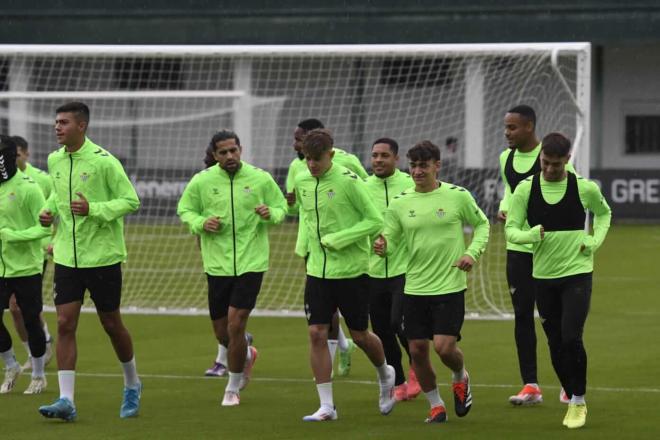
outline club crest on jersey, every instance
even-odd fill
[[[441,208],[439,208],[436,212],[437,217],[439,218],[443,218],[445,216],[446,212]]]
[[[16,196],[14,192],[12,192],[8,194],[8,200],[10,201],[14,201],[16,198]]]
[[[412,217],[410,218],[416,217],[415,210],[409,210],[409,211],[408,217]]]
[[[327,193],[327,195],[329,199],[333,199],[336,194],[331,188]]]
[[[84,183],[85,181],[86,183],[90,176],[88,173],[84,172],[80,175],[80,178]]]
[[[252,190],[249,186],[245,186],[243,190],[246,194],[250,194],[252,191]]]

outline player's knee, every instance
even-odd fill
[[[434,343],[434,348],[437,354],[443,359],[449,359],[455,354],[456,344],[449,341],[440,342]]]
[[[367,331],[351,331],[351,336],[355,344],[362,349],[363,349],[368,345],[369,341],[370,333]]]
[[[112,337],[120,333],[124,328],[121,320],[110,318],[102,318],[101,322],[104,329],[107,334]]]
[[[428,343],[425,341],[421,342],[409,341],[409,347],[410,355],[413,359],[414,362],[418,362],[424,360],[428,357]]]
[[[313,345],[322,345],[327,343],[328,334],[327,330],[319,329],[321,328],[309,327],[309,333],[310,343]]]
[[[77,319],[63,315],[57,316],[58,333],[60,336],[74,333],[77,325]]]

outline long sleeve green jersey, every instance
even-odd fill
[[[52,191],[52,181],[49,175],[44,171],[31,165],[30,163],[26,163],[26,168],[22,171],[37,183],[41,190],[46,200],[48,199]],[[46,253],[47,249],[51,242],[51,235],[45,237],[41,240],[41,244],[44,255],[44,258],[46,258]]]
[[[268,234],[269,226],[281,223],[286,215],[287,207],[286,201],[280,189],[269,173],[242,161],[241,166],[235,174],[229,174],[218,165],[211,167],[196,174],[186,187],[178,204],[177,213],[192,233],[200,236],[201,248],[204,270],[207,274],[217,276],[237,276],[247,272],[264,272],[268,270],[269,262],[269,245]],[[205,221],[211,217],[220,217],[220,229],[215,232],[206,232],[203,227]],[[265,220],[255,212],[255,208],[263,204],[269,206],[270,220]]]
[[[55,263],[70,267],[83,268],[106,266],[125,261],[127,254],[124,236],[124,216],[139,209],[140,202],[133,186],[119,161],[107,151],[86,138],[82,147],[73,153],[67,152],[65,146],[48,155],[48,168],[53,184],[53,190],[44,208],[59,216],[59,224],[56,230],[53,245],[54,259]],[[73,215],[70,206],[71,201],[79,198],[76,193],[80,193],[89,201],[89,212],[87,216]]]
[[[357,156],[336,147],[332,147],[335,152],[333,158],[333,162],[343,166],[353,172],[361,178],[366,179],[368,175]],[[304,221],[302,218],[303,213],[300,210],[299,202],[293,205],[288,207],[288,215],[299,215],[299,224],[295,252],[298,256],[305,257],[308,253],[308,247],[309,243],[305,234]],[[289,167],[286,182],[286,192],[293,192],[295,179],[298,174],[308,172],[305,159],[295,158],[291,163]]]
[[[385,215],[387,208],[394,197],[415,186],[414,182],[408,174],[397,169],[395,169],[394,173],[390,176],[383,178],[373,175],[367,178],[366,183],[368,189],[376,208],[380,210],[382,215]],[[370,253],[369,276],[376,278],[388,278],[397,276],[405,273],[407,264],[407,256],[405,250],[405,246],[401,246],[390,256],[381,258],[370,249]]]
[[[433,191],[425,193],[416,192],[413,188],[395,197],[385,213],[385,226],[383,234],[387,242],[387,255],[392,255],[401,246],[405,246],[407,254],[406,282],[404,292],[411,295],[440,295],[458,292],[467,288],[467,274],[453,266],[463,255],[468,255],[476,261],[482,255],[488,242],[490,225],[487,218],[468,191],[458,186],[442,182],[439,187]],[[474,226],[474,235],[470,244],[466,249],[463,227],[465,223]]]
[[[50,234],[50,229],[41,226],[39,222],[39,214],[45,202],[42,192],[36,182],[18,170],[13,177],[0,185],[0,278],[11,278],[34,275],[42,272],[43,255],[39,241]]]
[[[314,177],[308,172],[299,174],[295,180],[296,195],[301,205],[301,219],[308,242],[309,256],[307,260],[307,274],[315,277],[332,279],[353,278],[367,273],[369,266],[369,238],[380,231],[382,227],[382,216],[373,203],[364,181],[354,173],[343,166],[333,163],[329,170],[321,177]]]
[[[522,152],[516,149],[513,153],[512,167],[515,172],[522,174],[533,168],[535,162],[539,160],[539,156],[542,144],[540,142],[534,149],[528,152]],[[514,190],[505,173],[507,160],[512,150],[507,148],[499,155],[500,172],[501,178],[504,185],[504,194],[499,206],[499,210],[508,214],[511,198]],[[506,249],[515,251],[531,253],[532,249],[531,244],[519,244],[511,242],[507,240]],[[573,165],[569,163],[566,170],[576,173]],[[526,228],[529,229],[529,224]]]
[[[511,198],[505,229],[507,240],[519,244],[533,244],[533,277],[541,279],[555,279],[577,274],[593,272],[593,254],[602,244],[609,228],[611,219],[611,210],[597,185],[593,182],[578,176],[577,183],[580,201],[584,209],[594,213],[593,235],[588,234],[585,230],[547,231],[542,241],[540,234],[540,224],[532,228],[527,227],[528,207],[532,185],[531,177],[520,183]],[[542,197],[549,204],[556,204],[563,198],[567,188],[567,179],[557,182],[546,182],[541,175],[540,184]]]

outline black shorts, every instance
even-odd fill
[[[376,278],[370,277],[370,309],[373,313],[373,307],[382,304],[390,304],[390,323],[392,327],[397,329],[401,327],[403,316],[403,302],[405,282],[405,273],[391,278]]]
[[[16,301],[19,307],[24,315],[33,314],[39,314],[42,310],[42,274],[34,274],[36,275],[12,278],[0,278],[0,309],[7,309],[11,295],[15,295]]]
[[[113,312],[119,309],[121,301],[122,279],[121,262],[112,265],[89,268],[73,268],[55,263],[55,267],[53,291],[54,302],[55,306],[76,302],[84,303],[84,293],[88,290],[97,310],[103,312]]]
[[[263,272],[249,272],[236,276],[215,276],[207,274],[208,288],[208,300],[210,317],[213,321],[227,316],[229,306],[240,309],[245,309],[252,310],[256,304],[256,300],[260,290],[263,278]]]
[[[432,339],[434,335],[443,335],[456,336],[460,341],[461,337],[460,332],[464,321],[465,309],[464,296],[465,290],[456,293],[437,295],[415,295],[405,294],[403,307],[404,321],[404,331],[408,339]]]
[[[367,275],[346,279],[323,279],[307,275],[304,296],[304,304],[308,325],[326,324],[330,325],[334,314],[338,308],[348,328],[357,331],[367,330],[369,318],[369,279]]]

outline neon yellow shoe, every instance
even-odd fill
[[[576,404],[569,404],[569,410],[571,406],[573,409],[568,416],[564,424],[570,429],[574,429],[583,427],[585,425],[586,421],[587,408],[586,403]]]
[[[562,423],[564,426],[568,426],[568,421],[572,418],[572,414],[574,409],[574,405],[570,403],[570,400],[569,402],[565,416]]]
[[[348,347],[347,347],[346,351],[339,350],[339,359],[338,370],[337,372],[338,376],[348,376],[350,372],[351,366],[351,360],[352,354],[355,350],[356,346],[352,339],[348,338],[347,343]]]

